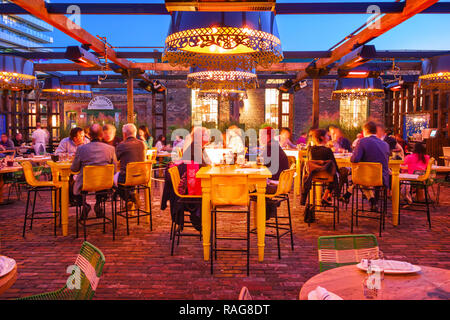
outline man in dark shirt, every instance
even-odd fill
[[[6,133],[4,133],[1,135],[0,146],[0,151],[2,151],[9,150],[7,151],[15,150],[14,144],[12,140],[11,141]],[[15,154],[12,152],[7,153],[1,154],[2,156],[7,155],[11,155]]]
[[[114,147],[118,147],[117,146],[121,141],[121,139],[116,136],[116,127],[110,124],[105,124],[103,127],[103,137],[102,141],[107,144]]]
[[[116,186],[125,182],[126,178],[126,168],[128,163],[135,162],[141,162],[145,161],[145,155],[146,147],[143,141],[137,139],[136,136],[137,130],[134,124],[129,123],[123,126],[122,131],[124,140],[116,146],[116,155],[119,162],[120,160],[120,171],[115,175],[114,179],[114,183]],[[132,192],[131,201],[133,202],[139,207],[139,196]],[[119,192],[123,198],[128,198],[127,194],[123,192]]]
[[[284,151],[281,147],[278,141],[274,139],[275,135],[275,131],[272,127],[267,127],[260,130],[260,143],[263,148],[262,155],[264,159],[264,163],[272,173],[270,180],[279,180],[279,177],[282,171],[289,169],[289,162],[287,156]]]

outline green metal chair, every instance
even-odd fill
[[[371,234],[360,234],[358,235],[324,236],[318,238],[318,245],[319,267],[321,272],[342,266],[360,263],[361,259],[376,256],[378,257],[379,249],[376,236]]]
[[[75,264],[79,269],[81,277],[79,289],[72,289],[68,288],[67,284],[62,288],[56,291],[20,298],[17,300],[91,300],[95,293],[99,279],[102,273],[103,267],[105,262],[105,258],[102,252],[97,248],[88,242],[86,240],[82,245],[80,252],[76,260]],[[76,269],[72,273],[71,278],[76,273]]]

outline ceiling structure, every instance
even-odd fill
[[[366,14],[368,5],[378,5],[381,13],[377,18],[380,28],[371,28],[370,25],[361,27],[351,33],[330,51],[284,51],[284,60],[266,69],[260,67],[255,70],[259,73],[285,73],[282,79],[293,79],[295,83],[311,77],[311,70],[326,70],[326,72],[316,74],[330,74],[333,79],[336,73],[335,63],[358,47],[367,43],[417,14],[426,13],[450,13],[450,2],[438,2],[438,0],[408,0],[404,2],[356,2],[278,3],[270,0],[234,1],[222,0],[176,1],[168,0],[160,4],[129,3],[125,4],[109,3],[47,3],[42,0],[12,0],[11,3],[0,4],[0,14],[31,14],[55,27],[82,44],[86,45],[100,57],[110,64],[103,67],[87,67],[66,61],[58,62],[64,58],[64,52],[40,52],[14,53],[25,58],[54,60],[58,63],[35,63],[35,70],[47,73],[54,76],[55,72],[76,71],[80,74],[85,71],[113,71],[125,78],[131,79],[135,78],[148,81],[155,78],[168,79],[167,71],[184,74],[188,72],[187,68],[159,62],[162,52],[120,52],[113,46],[76,25],[65,15],[69,6],[76,5],[80,7],[82,14],[166,15],[173,11],[273,11],[278,14]],[[393,60],[399,69],[419,71],[421,59],[449,53],[448,51],[377,51],[372,63],[377,63],[379,68],[391,69]],[[134,62],[129,59],[153,59],[157,62]],[[184,80],[184,75],[174,75]],[[383,64],[382,61],[392,61]],[[112,76],[108,75],[112,81]]]

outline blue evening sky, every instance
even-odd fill
[[[290,51],[317,50],[327,50],[366,21],[369,15],[277,15],[277,21],[283,50]],[[163,47],[169,24],[169,16],[165,15],[161,16],[153,15],[146,16],[138,15],[84,15],[81,19],[81,26],[94,35],[106,36],[111,44],[115,46],[148,46]],[[450,50],[450,15],[440,14],[419,14],[410,19],[369,43],[374,44],[378,50]],[[78,0],[73,2],[96,3],[163,3],[163,0],[147,0],[143,1],[133,0]],[[54,46],[64,46],[78,44],[77,42],[58,30],[54,30]],[[362,2],[365,0],[323,0],[318,2]],[[279,3],[286,2],[314,2],[311,0],[280,0]],[[51,3],[67,3],[67,0],[52,0]],[[135,49],[121,49],[128,51],[138,51]],[[393,2],[393,0],[385,0],[385,2]]]

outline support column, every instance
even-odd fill
[[[127,122],[130,123],[134,123],[134,83],[133,74],[129,74],[128,78],[127,79]]]
[[[319,127],[319,91],[320,79],[313,79],[313,99],[312,118],[312,128],[316,128],[315,129]]]

